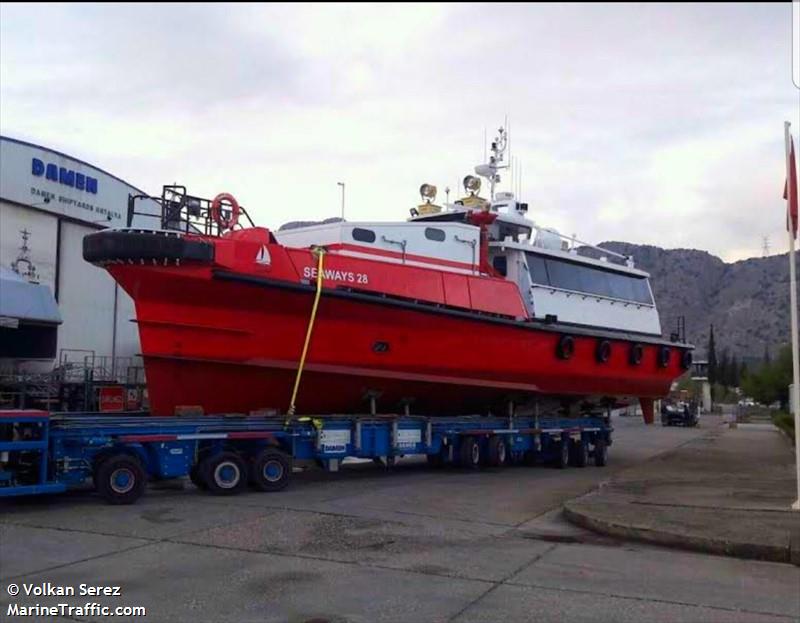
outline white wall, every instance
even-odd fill
[[[58,333],[58,349],[59,353],[64,349],[81,349],[94,351],[98,355],[110,355],[112,350],[114,296],[114,282],[107,272],[84,261],[82,255],[82,242],[83,236],[96,230],[85,226],[63,221],[61,233],[61,265],[59,295],[59,305],[63,321]]]
[[[106,271],[84,261],[82,254],[82,240],[85,235],[97,230],[78,224],[63,222],[61,233],[61,268],[59,304],[64,322],[59,330],[58,352],[64,349],[76,349],[93,350],[97,356],[110,356],[113,352],[119,357],[130,357],[141,353],[136,324],[130,321],[135,315],[133,301],[114,281]],[[116,349],[114,343],[114,296],[117,298]]]
[[[55,275],[57,218],[51,215],[19,207],[6,202],[0,201],[0,263],[3,267],[11,268],[14,261],[20,254],[20,248],[22,244],[21,230],[26,230],[31,233],[27,244],[30,249],[29,255],[39,275],[38,283],[49,286],[52,292],[55,287]]]

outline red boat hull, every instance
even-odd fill
[[[297,401],[297,413],[368,412],[370,395],[375,396],[380,412],[397,411],[410,400],[413,413],[475,413],[487,408],[501,408],[509,398],[519,402],[534,395],[573,397],[623,397],[656,398],[668,393],[672,380],[682,374],[680,350],[672,347],[666,367],[659,364],[659,344],[645,344],[643,361],[635,366],[629,362],[630,338],[610,339],[612,346],[610,359],[602,364],[595,357],[598,336],[533,322],[485,316],[340,291],[323,291]],[[207,266],[162,267],[112,264],[108,269],[135,301],[152,411],[157,415],[172,415],[179,406],[198,406],[211,413],[274,409],[285,412],[289,405],[313,301],[313,286],[245,275],[220,275]],[[575,352],[568,360],[556,357],[557,342],[566,330],[575,338]]]

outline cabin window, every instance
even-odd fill
[[[425,237],[430,240],[434,241],[441,242],[445,241],[446,235],[444,231],[440,229],[436,228],[427,227],[425,230]]]
[[[507,260],[506,256],[495,256],[492,261],[493,268],[502,276],[507,276]]]
[[[647,304],[653,303],[647,278],[561,260],[553,258],[546,258],[529,253],[527,257],[532,282],[536,284],[601,296]]]
[[[549,281],[545,262],[544,258],[536,255],[528,254],[527,259],[532,282],[536,284],[549,285]]]
[[[360,228],[354,228],[352,231],[352,236],[354,240],[361,242],[374,243],[376,239],[376,235],[374,231],[368,229]]]
[[[549,278],[549,285],[559,288],[575,291],[583,291],[583,282],[586,280],[582,280],[578,265],[560,261],[555,261],[548,258],[545,261]]]

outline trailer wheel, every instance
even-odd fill
[[[140,462],[135,458],[126,454],[119,454],[105,459],[96,466],[94,479],[97,491],[108,503],[121,505],[134,503],[143,493],[145,488],[147,475]]]
[[[202,460],[198,470],[199,474],[212,494],[219,495],[230,495],[240,492],[247,482],[247,470],[244,461],[236,454],[232,452],[223,452]]]
[[[266,492],[282,490],[288,485],[292,470],[292,462],[290,457],[284,452],[275,448],[266,448],[259,453],[251,463],[250,476],[250,482],[257,490]]]
[[[588,455],[588,444],[582,440],[577,442],[572,442],[572,462],[575,467],[585,467],[588,463],[589,458]]]
[[[597,467],[602,467],[607,464],[608,454],[608,445],[604,439],[598,439],[594,447],[594,462]]]
[[[476,469],[479,467],[481,458],[480,445],[476,438],[472,436],[462,438],[459,450],[460,466],[470,469]]]
[[[488,465],[494,467],[502,466],[506,463],[507,457],[507,447],[505,438],[499,434],[491,437],[488,443],[487,456],[486,460]]]
[[[557,455],[555,461],[555,466],[559,469],[564,469],[569,466],[570,459],[570,455],[569,440],[564,439],[560,442]]]

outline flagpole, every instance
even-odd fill
[[[792,350],[793,380],[791,404],[794,408],[794,417],[797,499],[792,506],[793,510],[800,511],[800,367],[798,341],[798,309],[795,252],[795,232],[790,210],[792,196],[790,180],[793,173],[790,169],[792,165],[790,156],[791,146],[790,122],[785,122],[785,133],[787,176],[787,227],[789,234],[790,290],[790,313]]]

